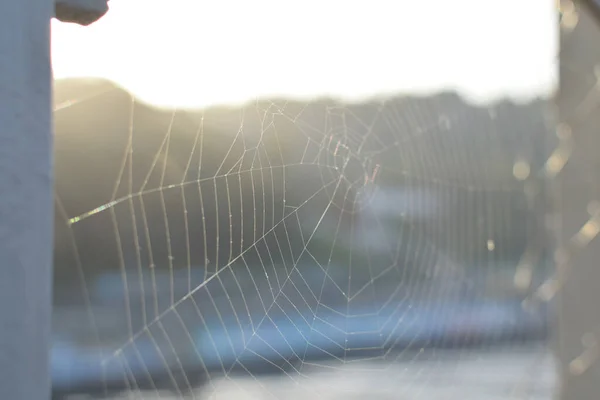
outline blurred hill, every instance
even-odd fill
[[[359,104],[345,104],[332,99],[319,99],[309,103],[281,99],[258,100],[241,107],[217,107],[201,110],[176,110],[158,109],[133,99],[124,89],[104,80],[72,79],[55,82],[55,110],[56,220],[55,267],[57,284],[70,286],[74,282],[90,282],[94,275],[123,267],[166,270],[199,265],[212,272],[233,263],[284,268],[290,274],[290,265],[361,265],[371,268],[370,274],[394,265],[399,271],[409,268],[432,269],[441,250],[461,266],[516,262],[539,231],[539,217],[525,194],[525,185],[532,181],[547,155],[546,101],[541,100],[526,104],[503,102],[484,108],[469,105],[453,92],[430,97],[401,97],[369,100]],[[523,182],[515,179],[512,165],[520,159],[529,162],[532,175]],[[493,237],[493,252],[488,246]]]

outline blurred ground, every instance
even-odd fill
[[[233,377],[216,379],[190,397],[200,399],[248,400],[277,399],[386,399],[411,400],[415,399],[472,400],[526,399],[537,400],[555,399],[557,383],[554,358],[544,345],[530,345],[526,347],[516,347],[483,351],[448,351],[432,350],[402,355],[397,363],[384,365],[376,362],[362,361],[341,366],[305,366],[302,371],[302,377],[281,375],[250,377]],[[170,393],[126,393],[113,399],[135,398],[172,400],[181,397]]]

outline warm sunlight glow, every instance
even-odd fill
[[[550,94],[554,89],[556,80],[557,28],[558,15],[553,2],[545,0],[381,0],[359,1],[337,0],[307,0],[295,2],[280,0],[110,0],[110,12],[93,26],[84,27],[52,21],[54,77],[103,77],[116,81],[144,100],[160,105],[190,107],[246,101],[257,96],[283,95],[301,97],[327,94],[353,99],[376,94],[399,92],[426,93],[443,89],[458,89],[473,101],[483,101],[500,96],[529,97]]]

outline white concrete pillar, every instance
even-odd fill
[[[53,232],[52,113],[52,78],[50,56],[50,22],[55,13],[55,0],[0,0],[0,399],[21,400],[44,400],[50,397],[49,349],[51,344],[51,305]],[[57,0],[56,15],[61,20],[87,25],[101,17],[107,10],[106,0]]]
[[[50,21],[53,14],[54,0],[0,0],[0,399],[23,400],[40,400],[49,398],[50,388],[48,352],[50,337],[53,230],[52,141],[50,39]]]

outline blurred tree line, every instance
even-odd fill
[[[216,107],[205,110],[164,110],[133,100],[127,92],[104,81],[69,80],[56,82],[56,103],[97,95],[56,111],[56,199],[55,278],[58,286],[91,281],[96,275],[123,267],[166,270],[202,266],[213,272],[230,263],[244,263],[249,266],[279,266],[300,263],[373,265],[432,264],[431,249],[441,249],[463,265],[516,262],[540,230],[540,221],[525,191],[546,158],[545,101],[522,105],[505,102],[486,107],[471,106],[451,92],[429,97],[403,97],[343,105],[327,98],[311,102],[259,101],[236,107]],[[360,221],[371,218],[392,227],[385,238],[394,255],[375,253],[355,242]],[[408,194],[411,209],[374,216],[368,201],[376,193],[399,188]],[[521,182],[513,177],[513,164],[522,158],[530,164],[531,176]],[[422,193],[437,199],[432,218],[410,213],[429,201]]]

